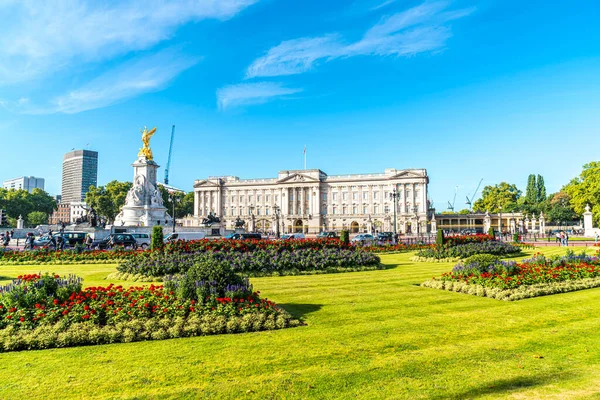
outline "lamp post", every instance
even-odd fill
[[[397,234],[397,208],[396,210],[397,199],[399,196],[399,194],[396,187],[394,190],[390,193],[390,197],[393,201],[394,221],[394,236],[398,235]]]
[[[175,214],[175,204],[176,198],[174,194],[174,193],[169,196],[172,203],[172,231],[174,234],[175,230],[176,219]]]
[[[499,233],[501,238],[503,237],[502,232],[502,206],[499,206]]]
[[[249,208],[250,216],[251,216],[252,226],[251,232],[254,232],[255,228],[254,215],[253,213],[254,207],[251,203],[248,208]]]
[[[413,211],[415,215],[415,219],[416,223],[415,224],[417,237],[420,233],[419,224],[418,207],[416,204],[413,207]]]
[[[280,208],[277,204],[276,206],[275,204],[274,209],[276,220],[276,237],[279,238],[280,238],[279,221],[280,212]]]

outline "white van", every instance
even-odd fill
[[[173,242],[179,240],[189,241],[205,239],[206,235],[204,232],[176,232],[170,234],[164,238],[164,243]]]
[[[145,249],[149,247],[151,243],[150,239],[150,235],[146,233],[131,233],[131,235],[135,238],[137,245],[143,249]]]

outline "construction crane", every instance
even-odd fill
[[[454,199],[453,197],[453,201],[451,204],[448,200],[448,209],[454,212],[455,208],[455,202],[457,194],[458,188],[458,186],[456,186],[455,190]]]
[[[167,163],[165,169],[165,174],[164,181],[165,185],[169,185],[169,170],[171,161],[173,144],[174,139],[175,125],[173,125],[170,140],[169,150]]]
[[[475,199],[477,193],[480,187],[483,180],[483,177],[479,182],[479,183],[473,194],[470,198],[467,195],[466,198],[466,203],[469,207],[470,210],[472,208],[472,204]]]

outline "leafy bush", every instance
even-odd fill
[[[164,243],[164,239],[163,230],[162,226],[154,226],[152,230],[151,241],[151,249],[159,249],[163,247]]]
[[[344,243],[345,244],[349,244],[350,239],[349,236],[349,231],[345,230],[342,230],[340,233],[340,242]]]
[[[495,237],[495,233],[494,228],[490,226],[490,228],[488,230],[488,235],[492,237]]]
[[[521,241],[519,239],[519,235],[518,233],[514,233],[513,236],[513,242],[517,243]]]
[[[442,229],[438,229],[437,232],[436,241],[436,245],[440,246],[444,245],[444,233]]]
[[[444,246],[424,249],[416,253],[416,257],[432,258],[436,259],[457,258],[463,259],[476,254],[489,254],[501,256],[514,255],[521,252],[521,248],[507,243],[495,241],[486,241],[488,242],[476,243],[470,243],[453,246]]]
[[[272,248],[264,250],[257,250],[250,252],[238,252],[212,251],[192,253],[171,253],[155,252],[143,253],[120,264],[116,269],[120,272],[129,274],[160,277],[167,275],[179,274],[187,271],[197,264],[217,262],[227,263],[235,272],[255,276],[278,274],[294,274],[306,271],[324,271],[344,269],[352,270],[361,269],[374,269],[380,267],[380,258],[371,252],[330,248],[318,250],[308,248],[292,251]]]

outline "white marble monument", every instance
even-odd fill
[[[585,211],[583,214],[584,236],[589,237],[593,237],[597,234],[600,234],[600,229],[596,228],[593,228],[593,214],[591,211],[589,204],[585,206]]]
[[[132,165],[134,169],[133,185],[127,195],[125,204],[115,219],[114,226],[143,226],[168,225],[172,223],[171,217],[164,206],[161,193],[157,185],[157,170],[159,166],[153,159],[152,152],[149,145],[150,137],[155,133],[156,127],[149,131],[145,127],[142,133],[142,139],[144,146],[140,151],[137,159]]]

